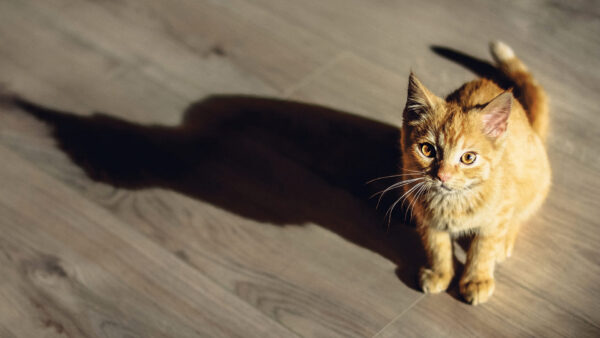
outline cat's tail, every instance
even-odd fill
[[[534,130],[539,136],[545,142],[548,131],[549,119],[549,112],[546,93],[542,87],[537,82],[522,61],[518,58],[510,47],[504,43],[499,41],[490,42],[490,50],[493,57],[497,64],[497,67],[511,80],[515,83],[514,93],[517,99],[524,107],[531,125]]]

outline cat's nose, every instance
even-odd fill
[[[447,182],[451,177],[450,173],[442,171],[439,171],[437,174],[437,176],[440,180],[443,183]]]

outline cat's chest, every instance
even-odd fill
[[[432,199],[424,209],[423,217],[423,221],[429,226],[442,231],[461,232],[480,227],[485,221],[486,215],[490,213],[485,206],[474,206],[466,201],[454,202],[456,201],[445,201],[442,199]]]
[[[453,233],[457,233],[462,232],[480,227],[481,225],[478,217],[458,217],[454,218],[450,217],[445,217],[438,215],[431,215],[426,223],[431,227],[443,231],[448,231]]]

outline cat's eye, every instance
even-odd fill
[[[475,160],[477,156],[477,154],[473,152],[465,152],[461,157],[461,162],[468,165],[474,163]]]
[[[431,158],[435,157],[435,150],[434,146],[429,143],[422,143],[420,146],[420,150],[424,156]]]

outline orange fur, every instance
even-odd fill
[[[548,111],[544,92],[509,47],[501,43],[494,43],[492,53],[500,69],[516,83],[517,100],[513,100],[511,91],[505,92],[490,80],[480,79],[467,83],[443,100],[427,90],[411,73],[401,138],[403,172],[409,177],[418,179],[403,186],[406,198],[413,211],[429,260],[429,266],[421,269],[420,280],[422,289],[427,293],[438,293],[447,288],[454,274],[453,265],[452,238],[469,232],[475,235],[468,251],[464,272],[459,282],[460,292],[469,303],[478,304],[487,301],[494,291],[494,264],[511,256],[518,229],[542,204],[549,190],[551,173],[544,144],[548,126]],[[461,158],[467,152],[475,155],[475,162],[468,164]]]

